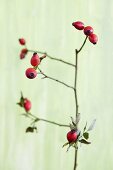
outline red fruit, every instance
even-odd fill
[[[26,111],[27,113],[31,108],[31,101],[26,98],[24,100],[24,108]]]
[[[89,41],[94,44],[96,44],[98,40],[98,38],[96,34],[91,34],[89,37]]]
[[[26,43],[25,39],[24,38],[20,38],[19,41],[19,42],[21,45],[25,45]]]
[[[25,73],[27,78],[32,79],[34,79],[37,75],[37,71],[33,68],[28,68]]]
[[[38,66],[40,63],[40,59],[37,53],[34,53],[31,59],[31,61],[30,61],[32,66]]]
[[[25,47],[23,50],[22,48],[20,55],[20,59],[21,59],[25,58],[25,54],[26,55],[28,51]]]
[[[27,54],[28,50],[29,49],[25,48],[21,50],[21,52]]]
[[[94,30],[93,29],[91,26],[88,26],[84,28],[84,34],[88,36],[92,34]]]
[[[77,132],[74,130],[72,130],[68,132],[67,135],[67,140],[70,142],[68,143],[75,142],[77,139]]]
[[[76,21],[78,22],[73,22],[72,24],[75,28],[79,30],[83,30],[84,28],[84,23],[80,21]]]

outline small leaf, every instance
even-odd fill
[[[26,130],[26,133],[29,132],[33,133],[34,131],[35,129],[37,133],[37,127],[35,126],[31,127],[30,125]]]
[[[66,143],[61,147],[64,147],[68,145],[70,143],[68,142]]]
[[[34,132],[34,128],[33,127],[29,127],[26,129],[26,133],[29,132],[33,133]]]
[[[88,139],[89,137],[89,133],[88,132],[84,132],[83,135],[85,139]]]
[[[78,141],[81,143],[87,144],[91,144],[91,142],[86,141],[88,140],[82,139]]]
[[[94,127],[96,120],[97,119],[94,119],[89,127],[87,131],[91,131]]]

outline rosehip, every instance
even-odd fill
[[[67,140],[70,142],[68,143],[75,142],[77,139],[77,132],[74,130],[72,130],[68,132],[67,135]]]
[[[76,21],[78,22],[73,22],[72,24],[75,28],[79,30],[83,30],[84,28],[84,23],[80,21]]]
[[[32,66],[38,66],[40,63],[40,59],[37,53],[34,53],[31,59],[31,61],[30,61]]]
[[[20,59],[21,59],[25,58],[25,54],[26,55],[28,51],[25,47],[23,50],[22,48],[20,55]]]
[[[84,34],[88,36],[92,34],[94,30],[93,29],[91,26],[88,26],[84,28]]]
[[[37,71],[33,68],[28,68],[25,73],[27,78],[32,79],[34,79],[37,75]]]
[[[24,38],[20,38],[19,41],[19,42],[21,45],[25,45],[26,43],[25,39]]]
[[[91,34],[89,37],[89,41],[94,44],[96,44],[98,40],[98,38],[96,34]]]
[[[27,113],[31,108],[31,101],[26,98],[24,100],[24,108],[26,111]]]

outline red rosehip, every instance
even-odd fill
[[[32,79],[34,79],[37,75],[37,71],[33,68],[28,68],[25,73],[27,78]]]
[[[27,54],[28,50],[29,49],[25,48],[21,50],[21,52]]]
[[[26,54],[27,54],[28,51],[25,47],[23,50],[22,48],[20,55],[20,59],[24,59]]]
[[[68,143],[75,142],[77,139],[77,132],[74,130],[72,130],[68,132],[67,135],[67,140],[70,142]]]
[[[92,34],[94,30],[93,29],[91,26],[88,26],[84,28],[84,34],[88,36]]]
[[[31,61],[30,61],[32,66],[38,66],[40,63],[40,59],[37,53],[34,53],[31,59]]]
[[[96,44],[98,40],[98,38],[96,34],[91,34],[89,37],[89,41],[94,44]]]
[[[20,38],[19,41],[19,42],[21,45],[25,45],[26,43],[25,39],[24,38]]]
[[[31,101],[26,98],[24,100],[24,108],[26,111],[27,113],[31,108]]]
[[[80,21],[76,21],[78,22],[73,22],[72,24],[75,28],[79,30],[83,30],[84,28],[84,23]]]

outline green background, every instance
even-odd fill
[[[87,120],[88,124],[95,118],[97,119],[96,125],[90,136],[91,145],[83,145],[79,148],[78,161],[78,170],[113,170],[113,49],[113,1],[97,0],[93,1],[89,0],[18,0],[1,0],[0,3],[0,73],[0,170],[7,170],[71,170],[73,169],[74,151],[72,147],[67,154],[66,149],[61,146],[66,142],[66,134],[69,129],[59,127],[41,122],[38,123],[38,133],[28,134],[25,133],[25,128],[29,126],[30,121],[19,115],[24,111],[15,104],[19,99],[21,90],[23,91],[24,95],[32,101],[32,113],[40,117],[66,124],[70,123],[70,116],[74,117],[75,113],[74,95],[72,90],[50,80],[41,80],[40,76],[33,80],[26,79],[24,72],[30,65],[29,60],[32,54],[28,54],[28,57],[20,62],[19,55],[21,48],[18,42],[18,38],[25,37],[28,47],[32,49],[45,51],[52,56],[74,63],[75,58],[74,49],[80,47],[85,37],[82,32],[75,30],[71,25],[73,21],[79,20],[83,21],[86,25],[90,25],[94,27],[95,32],[99,38],[98,44],[94,46],[88,41],[84,49],[79,56],[78,82],[77,86],[78,90],[79,108],[81,115],[80,127],[82,130]],[[45,59],[41,65],[42,70],[49,75],[64,81],[73,86],[74,73],[74,69],[61,63]]]

